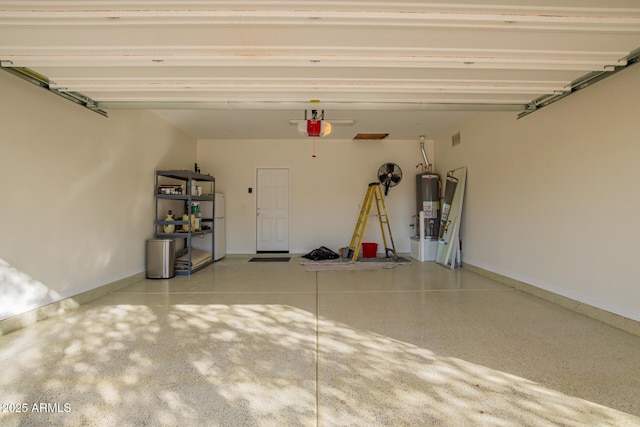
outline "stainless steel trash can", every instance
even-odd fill
[[[171,239],[151,239],[147,241],[146,256],[146,278],[161,279],[171,278],[175,276],[175,240]]]

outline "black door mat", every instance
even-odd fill
[[[254,257],[249,260],[249,262],[289,262],[290,258],[291,257]]]

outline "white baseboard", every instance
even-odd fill
[[[20,314],[1,320],[0,321],[0,336],[5,335],[11,332],[25,327],[45,319],[62,314],[71,310],[75,309],[80,305],[111,293],[145,277],[145,271],[116,281],[72,296]]]
[[[638,336],[640,336],[640,322],[581,302],[512,278],[485,269],[468,263],[463,263],[463,268],[506,285],[551,302],[576,312],[582,314]]]

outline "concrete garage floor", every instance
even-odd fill
[[[640,338],[465,270],[451,271],[432,263],[415,263],[386,270],[306,272],[295,257],[288,263],[248,263],[249,257],[229,257],[192,276],[161,280],[143,280],[73,311],[0,337],[1,426],[485,426],[640,426]]]

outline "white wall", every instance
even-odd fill
[[[463,166],[469,167],[462,226],[463,261],[635,320],[640,320],[640,272],[638,268],[640,251],[640,142],[638,131],[640,112],[640,66],[637,65],[518,121],[513,113],[482,113],[449,133],[436,139],[436,153],[440,172]],[[461,132],[462,145],[451,147],[450,137],[456,130]]]
[[[349,244],[368,184],[377,180],[376,171],[385,162],[397,163],[403,170],[404,178],[398,186],[391,188],[387,200],[387,207],[397,252],[409,253],[409,236],[413,234],[409,226],[415,207],[415,176],[418,171],[414,166],[422,161],[417,136],[415,141],[397,141],[389,140],[369,142],[346,140],[318,139],[316,143],[316,159],[312,158],[313,139],[248,141],[244,140],[225,141],[211,140],[198,141],[198,161],[203,172],[212,174],[216,179],[217,191],[226,193],[227,253],[255,253],[256,243],[255,192],[249,195],[248,187],[256,188],[256,169],[263,167],[279,167],[290,168],[291,190],[291,253],[305,253],[324,244],[335,251]],[[364,240],[379,243],[379,252],[383,252],[378,222],[370,222]],[[428,141],[426,145],[431,162],[433,158],[433,144]]]
[[[6,73],[0,71],[0,148],[0,182],[2,186],[0,215],[2,227],[0,235],[0,318],[5,318],[71,295],[144,271],[145,241],[152,236],[154,180],[154,170],[161,168],[193,168],[196,151],[195,140],[178,131],[151,112],[135,111],[113,111],[105,118]]]

